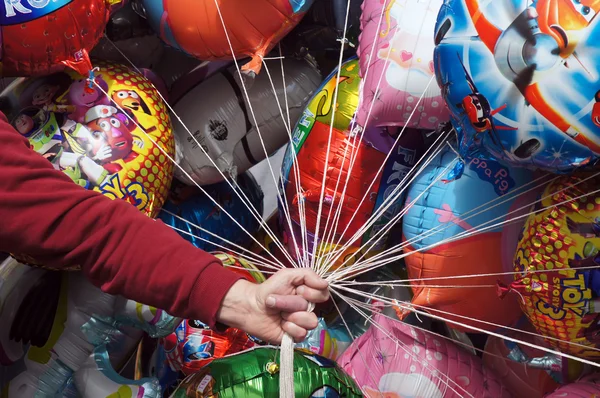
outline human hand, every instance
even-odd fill
[[[315,314],[307,311],[309,303],[320,303],[329,300],[328,283],[322,279],[312,270],[304,268],[280,270],[263,283],[259,284],[252,283],[246,280],[239,280],[234,284],[225,296],[217,317],[218,321],[229,326],[243,330],[249,334],[271,344],[280,344],[284,333],[288,333],[296,342],[301,342],[306,336],[308,330],[314,329],[317,325],[317,318]]]

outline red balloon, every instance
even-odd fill
[[[69,67],[86,76],[92,68],[88,53],[97,43],[102,36],[111,10],[124,0],[12,0],[4,2],[4,7],[0,13],[1,39],[2,46],[0,53],[2,64],[2,76],[28,76],[54,73]]]

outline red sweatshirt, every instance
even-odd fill
[[[8,124],[4,115],[0,113],[0,251],[23,254],[33,257],[39,263],[55,269],[79,265],[90,281],[110,294],[118,294],[142,303],[163,309],[176,316],[198,319],[214,327],[216,314],[224,296],[234,282],[241,278],[237,274],[223,268],[219,260],[213,256],[194,247],[161,222],[152,220],[124,201],[111,200],[98,193],[84,189],[71,181],[69,177],[57,170],[44,158],[30,149],[28,141]]]

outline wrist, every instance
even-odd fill
[[[216,321],[227,326],[240,329],[246,329],[246,324],[247,316],[250,311],[250,302],[256,295],[255,290],[257,285],[244,279],[240,279],[234,283],[225,295],[216,316]]]

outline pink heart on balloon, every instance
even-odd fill
[[[413,54],[411,52],[404,50],[402,50],[400,56],[402,62],[405,62],[409,60],[413,57]]]
[[[435,62],[431,61],[429,63],[429,68],[432,73],[434,73],[434,63]]]

